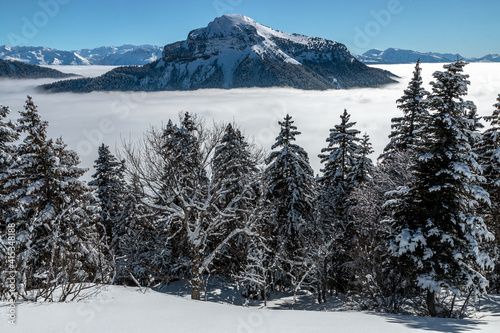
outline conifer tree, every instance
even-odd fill
[[[320,155],[321,163],[326,163],[321,171],[323,175],[318,178],[319,190],[319,196],[317,202],[318,222],[326,237],[334,237],[331,266],[328,270],[334,281],[333,287],[338,291],[347,292],[349,282],[352,278],[351,274],[352,268],[348,266],[352,260],[348,253],[354,239],[355,230],[352,221],[349,216],[350,203],[349,198],[352,191],[360,177],[364,177],[363,171],[355,167],[359,160],[359,154],[363,148],[359,145],[360,140],[357,136],[360,132],[352,127],[357,123],[350,121],[350,116],[345,109],[341,117],[341,123],[330,129],[330,135],[326,140],[328,147],[322,149]],[[367,141],[365,149],[369,149]]]
[[[19,136],[15,129],[15,125],[10,121],[6,123],[6,119],[10,112],[10,110],[7,106],[0,105],[0,174],[4,174],[7,167],[11,162],[13,149],[10,145],[17,140]]]
[[[484,117],[484,120],[490,123],[490,127],[483,133],[477,145],[476,150],[479,156],[479,161],[483,169],[483,174],[486,179],[484,188],[488,191],[491,203],[490,208],[486,205],[483,209],[486,224],[495,237],[494,245],[492,250],[492,254],[496,260],[495,270],[490,277],[490,287],[498,293],[500,293],[500,197],[500,95],[499,95],[492,115]]]
[[[330,130],[330,135],[326,140],[328,147],[322,149],[318,156],[325,165],[321,171],[323,175],[318,180],[321,192],[319,201],[321,206],[320,213],[332,222],[335,220],[347,220],[347,198],[354,185],[352,182],[354,180],[352,171],[358,160],[358,153],[361,148],[359,144],[360,139],[356,136],[361,132],[352,128],[356,123],[350,121],[350,116],[345,109],[341,117],[341,123]]]
[[[230,207],[235,211],[234,216],[227,218],[226,224],[222,238],[224,238],[234,230],[243,227],[249,215],[255,207],[255,203],[257,200],[258,191],[257,184],[258,170],[255,159],[251,155],[250,147],[241,133],[239,129],[235,129],[232,124],[228,124],[225,129],[221,142],[215,149],[212,165],[212,183],[220,184],[221,190],[223,193],[220,200],[219,206],[224,207]],[[235,274],[239,273],[245,263],[248,239],[242,233],[232,241],[224,251],[221,262],[217,264],[223,272]]]
[[[385,159],[390,158],[394,151],[406,151],[418,142],[421,128],[426,122],[428,115],[426,97],[429,93],[422,87],[422,81],[420,63],[419,59],[415,66],[412,79],[409,83],[407,89],[404,90],[404,94],[401,98],[397,100],[397,106],[403,113],[403,117],[396,117],[391,119],[391,124],[392,130],[389,136],[390,140],[389,144],[385,148],[381,158]]]
[[[174,260],[168,238],[170,236],[163,231],[164,224],[159,217],[157,212],[142,202],[145,197],[144,190],[136,177],[131,177],[131,184],[126,187],[127,193],[125,197],[127,201],[127,210],[126,219],[120,224],[121,228],[118,231],[118,237],[116,263],[116,271],[114,281],[118,283],[146,286],[167,282],[165,275],[171,274]]]
[[[273,283],[275,288],[287,288],[292,286],[300,274],[300,260],[305,257],[305,250],[314,232],[313,203],[315,196],[315,186],[312,169],[310,165],[308,156],[304,149],[295,143],[296,137],[301,134],[293,123],[291,116],[286,115],[283,121],[279,122],[281,128],[280,133],[272,147],[272,151],[266,160],[267,166],[264,173],[264,197],[268,202],[271,212],[267,226],[268,230],[264,231],[269,240],[268,247],[274,249],[276,256],[271,262],[275,263],[276,268],[273,273]]]
[[[126,199],[126,184],[124,179],[125,161],[118,161],[115,156],[111,154],[108,146],[102,144],[98,149],[98,158],[95,162],[94,168],[97,170],[91,177],[95,179],[88,184],[96,188],[96,194],[99,200],[99,205],[101,209],[101,223],[103,227],[101,234],[103,240],[109,247],[112,253],[116,253],[119,235],[118,230],[122,229],[120,225],[124,223],[128,211]]]
[[[76,295],[85,287],[84,282],[105,282],[108,276],[108,265],[104,257],[104,250],[99,241],[95,225],[98,221],[97,208],[92,203],[94,199],[90,189],[80,178],[86,170],[78,167],[79,159],[76,153],[67,149],[61,138],[55,141],[47,140],[46,134],[48,123],[41,119],[31,97],[28,97],[16,130],[26,136],[16,150],[16,160],[9,166],[7,179],[5,186],[9,194],[2,198],[2,203],[11,208],[15,214],[8,216],[6,223],[14,223],[16,232],[17,292],[22,299],[66,300],[68,296]],[[56,286],[62,289],[59,295],[54,294]]]
[[[435,81],[431,83],[433,89],[428,101],[429,108],[432,113],[429,123],[422,130],[422,138],[415,149],[417,157],[410,169],[415,178],[409,185],[391,193],[391,199],[385,204],[392,212],[390,220],[393,230],[391,252],[408,271],[416,273],[416,283],[426,294],[427,307],[431,316],[437,316],[435,294],[443,288],[457,295],[484,292],[488,283],[483,274],[484,270],[491,269],[492,263],[489,257],[484,251],[484,242],[492,238],[483,221],[476,212],[479,203],[488,201],[488,195],[480,185],[484,179],[480,176],[481,170],[472,147],[478,134],[471,130],[473,122],[467,115],[475,107],[472,102],[462,99],[467,93],[468,75],[462,74],[465,62],[459,60],[444,67],[446,71],[438,71],[433,74]]]
[[[15,148],[12,143],[18,139],[19,135],[15,130],[15,126],[11,121],[7,122],[6,119],[10,112],[10,110],[7,106],[0,105],[0,197],[9,194],[4,187],[7,175],[7,170],[9,166],[13,161],[13,156]],[[7,218],[6,205],[0,205],[0,234],[3,235],[6,227],[5,222]]]
[[[180,126],[169,120],[162,136],[161,154],[164,162],[162,178],[163,187],[158,200],[158,204],[168,207],[174,205],[189,212],[185,217],[186,221],[182,222],[185,226],[192,224],[200,227],[207,222],[198,220],[196,204],[204,199],[209,181],[201,156],[201,132],[190,114],[186,112],[183,116]],[[191,275],[193,257],[200,257],[200,248],[194,249],[190,244],[195,240],[186,232],[178,232],[177,228],[167,227],[169,241],[167,246],[171,253],[175,269],[169,272],[174,276],[186,277]],[[166,211],[165,221],[170,220],[171,213]]]
[[[359,148],[356,154],[357,158],[353,166],[349,176],[348,182],[352,184],[353,188],[364,182],[369,181],[372,177],[374,166],[372,161],[369,157],[374,151],[368,134],[365,133],[359,144]]]

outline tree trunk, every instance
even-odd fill
[[[435,305],[435,293],[433,290],[432,292],[428,290],[427,293],[427,299],[426,297],[427,306],[429,313],[431,316],[432,317],[436,317],[437,315],[437,313]]]
[[[193,254],[191,283],[191,299],[196,300],[200,300],[201,298],[201,290],[202,276],[200,272],[201,266],[201,262],[200,258],[199,253],[195,247]]]
[[[326,257],[323,264],[323,265],[322,290],[322,294],[323,302],[326,303],[327,301],[326,295],[327,291],[327,284],[328,282],[327,277],[328,275]]]
[[[454,306],[455,304],[456,294],[454,294],[453,297],[450,309],[449,316],[451,319],[453,315]]]

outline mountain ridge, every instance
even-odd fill
[[[69,73],[64,73],[54,69],[42,67],[41,66],[28,64],[22,62],[9,60],[0,59],[0,78],[30,79],[31,78],[65,78],[79,76],[79,75]]]
[[[117,47],[113,46],[104,46],[91,49],[84,49],[69,51],[60,50],[46,47],[14,46],[10,46],[4,45],[0,46],[0,59],[20,61],[28,64],[37,65],[143,65],[156,60],[161,57],[163,47],[148,44],[138,45],[125,44]]]
[[[422,63],[436,63],[453,62],[457,60],[457,58],[470,62],[500,62],[500,54],[489,54],[479,58],[468,58],[456,53],[457,54],[449,53],[424,52],[395,48],[389,48],[385,50],[375,49],[370,49],[361,55],[357,55],[356,58],[360,61],[366,64],[398,64],[415,63],[419,58]]]

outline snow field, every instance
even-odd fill
[[[334,312],[264,309],[257,307],[246,307],[191,300],[180,297],[148,290],[143,293],[139,289],[119,286],[108,286],[100,294],[82,302],[42,304],[22,304],[17,307],[18,321],[15,326],[9,325],[6,319],[6,306],[0,304],[0,331],[20,333],[86,333],[154,333],[158,332],[187,333],[191,332],[218,333],[277,333],[282,332],[291,333],[320,332],[351,333],[358,332],[362,333],[443,332],[487,332],[496,333],[500,331],[500,297],[497,296],[483,307],[497,313],[480,313],[486,317],[479,319],[463,320],[407,316],[369,312],[340,311]]]

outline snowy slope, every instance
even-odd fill
[[[206,333],[243,332],[275,333],[334,332],[338,333],[349,332],[391,333],[412,332],[500,332],[500,324],[498,313],[493,313],[480,319],[472,320],[461,320],[417,317],[363,312],[348,312],[344,311],[332,312],[280,310],[252,308],[207,302],[193,301],[152,291],[141,292],[136,288],[110,286],[102,293],[84,302],[45,304],[22,304],[17,307],[18,320],[16,326],[11,326],[6,322],[6,306],[0,306],[0,332],[31,333],[74,332],[109,333],[202,332]],[[499,306],[494,303],[487,303],[492,306]]]
[[[391,73],[364,65],[353,57],[344,45],[330,40],[281,32],[262,25],[247,17],[240,15],[225,15],[216,19],[205,27],[191,31],[186,40],[166,45],[161,58],[156,62],[137,68],[126,67],[118,68],[100,78],[57,83],[44,88],[56,92],[64,91],[85,92],[100,90],[141,90],[148,91],[171,90],[193,90],[203,88],[276,87],[290,87],[302,89],[320,90],[359,87],[373,87],[395,82]]]

